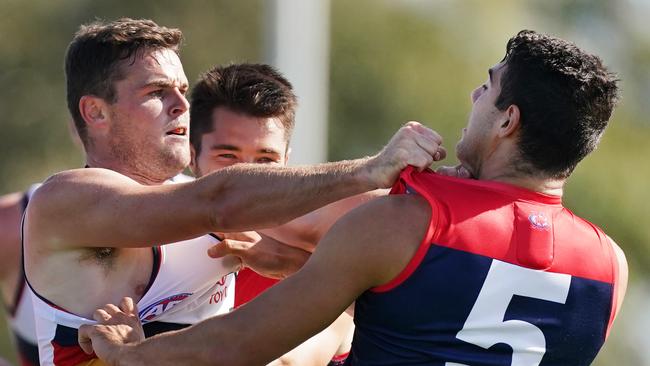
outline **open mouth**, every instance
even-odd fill
[[[166,135],[187,136],[187,128],[185,127],[179,127],[167,132]]]

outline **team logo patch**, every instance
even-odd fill
[[[543,213],[539,212],[533,212],[529,215],[528,219],[531,224],[531,227],[538,230],[543,230],[548,231],[550,228],[550,224],[548,219]]]
[[[142,322],[147,322],[151,321],[155,318],[192,295],[191,293],[180,293],[182,294],[173,295],[155,302],[145,308],[139,312],[139,317]]]

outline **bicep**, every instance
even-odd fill
[[[183,189],[186,184],[153,186],[144,186],[120,174],[104,169],[86,169],[66,172],[47,180],[35,193],[28,209],[25,227],[28,240],[50,248],[95,247],[138,247],[151,246],[184,239],[194,236],[203,222],[195,215],[197,209]]]

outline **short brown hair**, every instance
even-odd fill
[[[218,107],[226,107],[232,111],[262,118],[278,117],[284,129],[284,135],[288,145],[294,124],[297,99],[293,91],[291,83],[270,65],[241,63],[227,66],[217,66],[202,74],[193,89],[191,95],[190,118],[190,142],[198,154],[201,149],[201,135],[213,131],[212,120],[213,111]]]
[[[79,101],[83,95],[94,95],[102,98],[112,103],[115,99],[114,83],[123,77],[119,66],[122,61],[136,57],[138,53],[146,50],[169,49],[178,54],[182,40],[182,32],[178,29],[162,27],[151,20],[122,18],[108,23],[97,21],[80,27],[68,47],[65,58],[65,71],[67,83],[67,104],[82,142],[87,145],[87,134],[86,125],[79,111]]]

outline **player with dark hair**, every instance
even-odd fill
[[[84,326],[80,331],[80,343],[114,365],[149,365],[153,354],[158,365],[169,365],[187,362],[194,364],[254,365],[266,362],[326,326],[355,299],[355,336],[346,365],[433,365],[448,366],[479,365],[548,366],[589,365],[605,341],[626,292],[627,266],[623,252],[602,230],[562,206],[563,186],[578,162],[596,147],[617,101],[617,81],[598,58],[561,39],[524,30],[509,40],[504,60],[488,70],[489,80],[472,92],[472,111],[456,150],[458,158],[477,180],[452,178],[408,168],[402,174],[391,195],[377,199],[350,212],[329,230],[306,265],[299,271],[234,312],[202,322],[186,330],[136,342],[138,325],[129,308],[103,308],[96,311],[106,314],[106,325]]]

